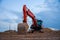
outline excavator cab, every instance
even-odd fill
[[[32,32],[36,31],[40,31],[42,28],[42,22],[44,21],[40,20],[37,20],[36,18],[37,22],[37,27],[32,24],[30,28],[33,29]]]
[[[37,27],[42,26],[42,22],[44,21],[40,20],[37,20],[37,25],[39,26]]]

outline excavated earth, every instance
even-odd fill
[[[58,31],[53,31],[47,28],[45,28],[43,29],[44,33],[36,32],[36,31],[33,33],[20,34],[19,34],[15,31],[13,30],[9,30],[4,32],[0,32],[0,40],[60,40],[60,30]]]

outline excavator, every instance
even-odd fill
[[[29,32],[33,33],[35,31],[43,32],[40,30],[44,27],[42,27],[42,22],[44,21],[36,19],[34,15],[30,10],[30,9],[27,8],[26,5],[23,5],[23,23],[29,24],[27,22],[27,16],[29,16],[32,20],[32,24],[30,28],[33,30],[29,31]]]

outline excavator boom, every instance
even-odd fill
[[[25,4],[23,7],[23,13],[24,17],[23,15],[24,20],[23,18],[23,23],[27,23],[27,15],[31,18],[32,18],[33,25],[37,27],[37,20],[36,20],[34,15],[26,6]]]

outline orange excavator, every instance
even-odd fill
[[[42,20],[40,20],[36,19],[34,15],[26,6],[25,4],[23,7],[23,23],[27,23],[27,14],[31,19],[32,17],[32,24],[30,28],[34,30],[31,30],[32,33],[35,31],[43,32],[41,31],[42,27]]]
[[[27,16],[29,16],[32,20],[32,24],[30,28],[32,30],[28,31],[29,33],[33,33],[35,31],[44,32],[40,30],[44,27],[42,27],[42,22],[44,21],[36,19],[34,15],[26,6],[25,4],[23,7],[23,23],[19,23],[18,26],[18,34],[23,34],[27,33],[28,26],[29,28],[27,21]]]

